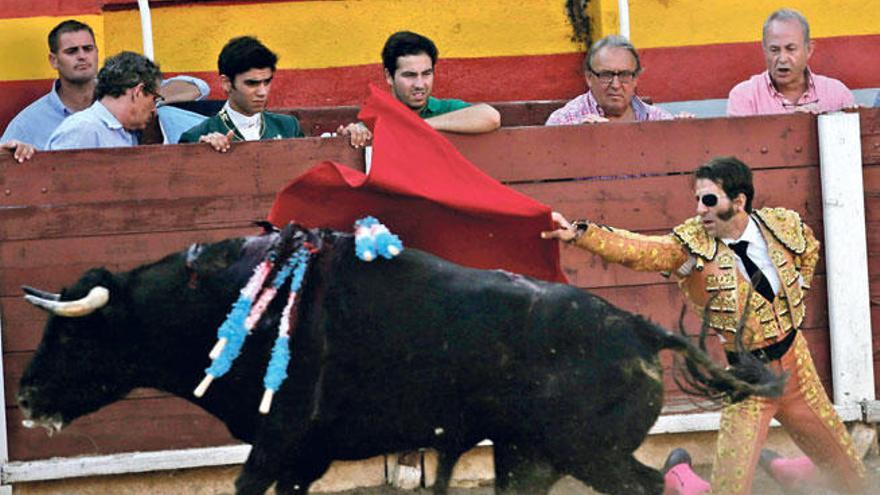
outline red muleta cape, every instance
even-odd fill
[[[373,130],[372,167],[368,175],[343,165],[328,161],[320,163],[293,181],[278,194],[268,220],[279,227],[293,221],[308,227],[326,227],[351,232],[355,220],[368,215],[374,216],[400,237],[405,247],[414,247],[466,266],[487,269],[502,269],[550,281],[567,282],[560,266],[557,242],[542,240],[539,232],[553,228],[549,207],[503,185],[480,170],[461,155],[450,142],[392,96],[370,85],[370,94],[358,117]]]

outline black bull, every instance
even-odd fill
[[[393,259],[364,263],[355,257],[352,236],[324,230],[304,230],[293,226],[285,231],[197,246],[122,274],[93,268],[55,302],[50,294],[29,289],[31,302],[53,311],[41,342],[21,381],[19,402],[30,424],[55,429],[122,398],[135,387],[153,387],[192,401],[223,421],[234,436],[254,446],[235,485],[239,494],[263,493],[275,481],[278,494],[305,493],[333,459],[359,459],[394,451],[433,446],[440,453],[435,493],[446,493],[453,466],[460,455],[486,437],[493,442],[497,493],[542,493],[562,474],[569,474],[606,493],[662,493],[661,473],[638,462],[632,455],[658,417],[664,397],[658,350],[680,351],[702,384],[728,395],[773,394],[779,379],[750,385],[725,372],[686,339],[579,289],[507,273],[465,268],[412,248]],[[270,249],[307,241],[320,248],[312,258],[301,293],[289,372],[268,415],[258,414],[263,374],[278,323],[281,303],[273,303],[248,340],[229,374],[216,380],[203,398],[193,397],[192,390],[202,377],[217,329],[254,267]],[[110,295],[94,305],[86,295],[99,293],[98,286],[108,289]]]

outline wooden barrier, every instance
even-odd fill
[[[44,432],[23,429],[14,399],[20,375],[38,342],[46,316],[20,299],[21,283],[55,291],[75,280],[84,269],[102,265],[114,270],[126,270],[191,244],[255,232],[250,223],[265,216],[277,190],[314,164],[327,158],[363,170],[363,158],[342,139],[308,139],[236,144],[229,154],[217,154],[204,145],[148,146],[138,148],[38,153],[30,163],[18,164],[0,153],[0,285],[9,453],[12,461],[230,444],[235,442],[220,423],[189,403],[154,390],[138,390],[119,403],[81,419],[50,440]],[[571,217],[581,217],[641,232],[664,232],[694,213],[689,172],[709,157],[735,154],[754,167],[757,188],[756,205],[784,206],[798,210],[822,238],[822,220],[815,116],[798,115],[771,117],[544,128],[512,128],[481,136],[448,136],[459,150],[489,174]],[[588,289],[622,307],[643,314],[669,328],[675,328],[683,301],[675,284],[657,275],[638,273],[607,264],[583,251],[562,247],[564,268],[573,285]],[[872,298],[880,303],[880,215],[873,210],[880,204],[880,110],[861,110]],[[826,386],[831,387],[824,268],[821,264],[809,300],[805,331]],[[670,406],[684,402],[681,393],[667,380]],[[691,315],[684,322],[692,332],[700,325]],[[872,318],[880,323],[880,309],[873,305]],[[875,350],[880,341],[875,323]]]

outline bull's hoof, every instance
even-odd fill
[[[665,475],[669,470],[678,465],[683,463],[692,466],[692,459],[688,452],[682,448],[676,448],[671,451],[666,460],[662,469],[662,473]]]

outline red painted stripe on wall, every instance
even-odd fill
[[[47,80],[36,80],[34,81],[20,81],[0,82],[0,92],[4,97],[0,99],[0,129],[5,129],[9,121],[22,109],[35,100],[49,91],[51,87],[51,81]]]
[[[648,49],[640,51],[645,71],[639,80],[640,93],[651,96],[657,102],[721,98],[726,98],[730,89],[736,84],[765,69],[763,54],[759,43],[743,43]],[[852,89],[880,87],[880,69],[875,58],[880,51],[880,35],[859,36],[824,38],[816,40],[816,47],[810,62],[811,69],[817,73],[839,79]]]
[[[45,16],[73,16],[100,13],[104,0],[3,0],[0,12],[0,18],[15,18]]]
[[[584,83],[580,71],[581,56],[577,54],[542,56],[504,57],[480,59],[441,59],[438,63],[434,93],[440,97],[452,97],[472,101],[534,100],[567,98],[584,91]],[[381,86],[386,85],[380,63],[372,65],[308,70],[281,70],[276,73],[269,104],[273,108],[289,107],[331,106],[360,104],[367,93],[367,85],[371,82]],[[47,80],[0,82],[0,93],[6,97],[0,100],[0,129],[4,129],[15,114],[35,99],[48,91],[51,82]],[[225,98],[219,83],[219,76],[215,73],[190,73],[207,81],[213,89],[210,98],[217,99]]]

